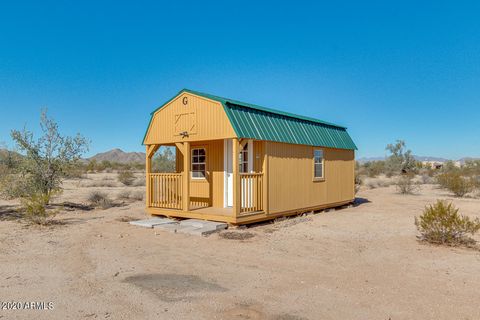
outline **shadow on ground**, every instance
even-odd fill
[[[17,206],[9,205],[0,205],[0,221],[6,221],[15,220],[21,218],[22,216],[21,212],[18,211],[18,207]]]
[[[356,197],[353,203],[353,206],[356,207],[362,205],[362,204],[371,203],[371,201],[365,198],[357,197]]]
[[[212,282],[207,281],[195,275],[169,274],[138,274],[140,275],[130,276],[124,279],[124,282],[132,284],[140,288],[156,295],[160,299],[165,302],[190,301],[194,299],[199,295],[206,292],[225,292],[227,289]]]

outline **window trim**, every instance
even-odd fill
[[[190,178],[197,181],[206,180],[207,178],[207,147],[205,146],[196,146],[191,148],[190,157]],[[205,166],[205,172],[204,177],[194,177],[193,174],[193,164],[194,166],[193,158],[193,154],[194,150],[200,150],[198,149],[203,149],[205,152],[205,162],[198,162],[194,164],[204,164]]]
[[[312,149],[312,173],[313,179],[311,179],[315,182],[318,182],[325,181],[325,149],[316,147]],[[322,151],[322,163],[321,161],[322,167],[322,176],[320,177],[316,177],[315,174],[315,164],[316,166],[315,157],[315,151]]]
[[[254,172],[253,165],[253,141],[252,139],[248,139],[244,147],[240,149],[239,154],[239,173],[246,173],[244,174],[252,173]],[[246,145],[247,147],[246,151],[247,153],[247,157],[246,161],[244,161],[240,160],[244,157],[241,157],[242,154]],[[246,163],[247,165],[247,170],[246,172],[242,172],[241,168],[243,163],[244,164]]]

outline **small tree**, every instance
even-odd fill
[[[458,215],[458,209],[451,203],[447,203],[446,201],[438,200],[435,204],[427,206],[419,218],[415,217],[415,224],[421,235],[421,239],[432,243],[453,245],[460,244],[473,244],[476,242],[468,235],[472,236],[480,230],[480,220],[477,218],[473,220],[466,216]]]
[[[42,212],[50,202],[52,196],[60,192],[62,180],[78,162],[82,154],[88,150],[88,143],[86,139],[78,134],[74,137],[66,137],[61,135],[58,130],[58,125],[54,120],[47,117],[46,109],[41,111],[40,126],[42,134],[38,139],[34,139],[34,134],[24,128],[22,131],[12,129],[11,136],[19,151],[23,153],[23,157],[19,158],[18,170],[15,174],[16,178],[11,180],[8,187],[11,191],[12,195],[23,199],[24,209],[30,212],[30,216],[45,216]]]
[[[405,142],[401,140],[397,140],[396,143],[387,145],[386,148],[391,154],[385,162],[385,165],[388,176],[389,175],[404,173],[410,173],[415,171],[416,167],[416,162],[412,154],[411,150],[406,150],[406,146]]]

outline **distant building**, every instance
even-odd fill
[[[443,162],[433,161],[423,161],[421,162],[424,167],[430,168],[436,170],[442,169],[444,163]]]

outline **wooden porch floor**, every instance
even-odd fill
[[[225,208],[211,207],[203,207],[201,208],[190,208],[190,211],[201,214],[217,215],[222,216],[233,216],[233,208],[229,207]]]

